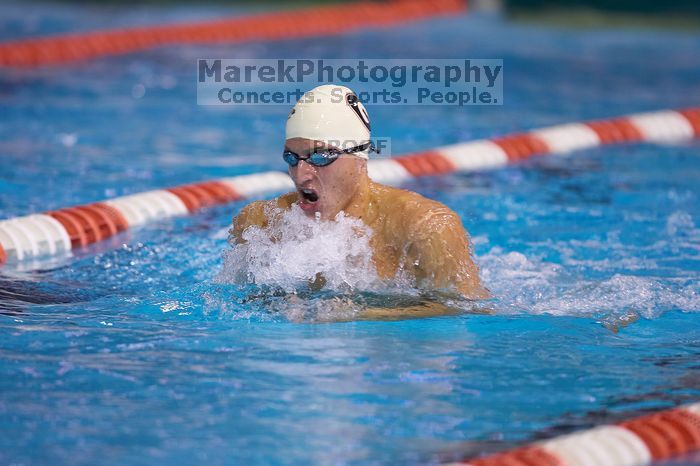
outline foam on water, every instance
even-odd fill
[[[323,289],[343,292],[358,290],[370,290],[376,288],[379,279],[371,259],[370,239],[373,231],[360,220],[339,213],[333,222],[308,218],[296,204],[289,210],[274,209],[270,214],[276,219],[267,230],[252,225],[243,232],[244,244],[236,245],[224,253],[224,264],[214,283],[231,283],[263,285],[293,293],[310,287],[319,289],[323,279]]]
[[[691,312],[700,310],[700,282],[684,273],[677,277],[659,274],[661,270],[669,270],[668,261],[697,261],[700,249],[700,229],[695,227],[692,217],[685,211],[677,211],[668,216],[664,232],[651,245],[627,244],[616,234],[609,234],[603,239],[557,241],[545,243],[547,248],[560,254],[560,263],[549,262],[538,255],[527,256],[519,252],[505,251],[500,247],[493,247],[479,258],[483,281],[495,296],[497,312],[544,314],[570,316],[593,317],[614,328],[638,318],[654,319],[670,309]],[[477,242],[486,243],[486,239],[478,237]]]

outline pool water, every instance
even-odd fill
[[[38,270],[5,266],[0,276],[0,464],[426,464],[483,453],[700,399],[700,144],[674,146],[624,145],[535,160],[486,173],[425,178],[403,185],[454,208],[470,233],[483,279],[493,295],[490,316],[472,313],[412,320],[328,322],[332,316],[375,299],[361,289],[354,294],[299,292],[293,313],[279,311],[283,297],[252,285],[238,285],[226,279],[227,230],[231,217],[246,204],[240,202],[128,232],[65,258],[44,262]],[[635,30],[578,30],[514,25],[494,16],[462,16],[328,38],[229,46],[166,48],[47,70],[0,70],[0,219],[157,188],[284,167],[280,155],[287,107],[254,107],[234,110],[196,106],[195,60],[202,57],[455,58],[503,58],[505,79],[503,107],[368,107],[376,134],[390,137],[396,154],[564,122],[700,104],[700,34]],[[37,5],[30,16],[17,3],[1,6],[3,38],[106,26],[105,14],[113,24],[133,24],[136,18],[159,18],[160,10]],[[214,16],[227,10],[179,7],[166,15],[172,21]],[[697,455],[672,464],[700,464]]]

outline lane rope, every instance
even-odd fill
[[[250,41],[266,41],[335,35],[361,29],[380,28],[437,16],[453,15],[466,11],[466,0],[393,0],[384,2],[361,1],[349,4],[316,7],[201,22],[117,29],[10,41],[0,43],[0,66],[11,67],[32,67],[55,65],[113,55],[125,54],[162,46],[192,44],[219,43],[238,43]]]
[[[641,466],[691,452],[700,449],[700,402],[639,417],[613,425],[606,425],[538,442],[501,453],[459,462],[445,463],[445,466],[541,466],[545,465],[558,466]]]
[[[286,172],[272,171],[189,184],[119,197],[113,199],[0,221],[0,262],[16,262],[68,253],[72,250],[109,238],[126,230],[168,218],[190,214],[205,208],[248,198],[295,189],[293,183]],[[369,160],[368,167],[369,176],[377,182],[393,185],[418,177],[458,172],[471,172],[489,170],[544,154],[564,154],[578,150],[616,143],[637,142],[664,143],[682,143],[700,137],[700,107],[676,111],[666,110],[588,122],[564,124],[486,140],[478,140],[440,147],[430,150],[387,159]]]

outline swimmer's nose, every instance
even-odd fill
[[[316,167],[315,167],[304,160],[300,160],[296,168],[297,176],[298,179],[303,182],[312,177],[316,172]]]

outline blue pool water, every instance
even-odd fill
[[[489,173],[421,179],[404,185],[457,210],[471,234],[483,279],[494,295],[492,315],[462,315],[388,322],[321,323],[338,304],[338,297],[302,294],[295,319],[280,311],[279,297],[254,296],[257,290],[214,280],[222,268],[228,222],[245,203],[237,203],[129,232],[37,270],[3,267],[0,277],[0,464],[425,464],[487,452],[700,399],[700,145],[675,146],[626,145],[543,158]],[[229,46],[168,48],[45,70],[0,70],[0,219],[205,179],[283,168],[280,156],[287,107],[216,109],[196,106],[195,61],[199,57],[503,58],[505,69],[504,107],[369,107],[375,134],[392,137],[393,152],[401,153],[552,124],[657,109],[700,105],[700,34],[633,30],[577,30],[513,25],[494,17],[462,16],[328,38]],[[2,38],[148,22],[205,18],[228,12],[223,9],[127,10],[38,5],[32,12],[12,3],[0,8]],[[362,306],[362,293],[340,306]]]

